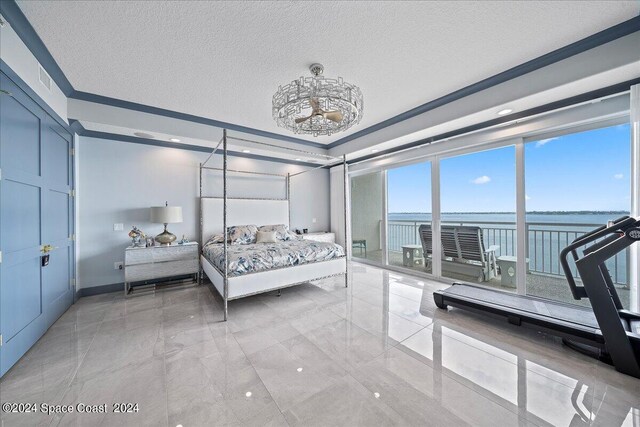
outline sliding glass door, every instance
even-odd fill
[[[516,291],[516,184],[515,145],[442,159],[440,163],[441,224],[442,260],[442,277],[496,287],[509,291]]]
[[[519,134],[505,141],[489,140],[493,149],[474,148],[461,144],[459,151],[438,152],[433,149],[422,151],[424,157],[412,161],[407,154],[397,156],[405,165],[372,172],[361,170],[351,175],[351,196],[353,256],[377,263],[418,273],[426,273],[452,281],[467,282],[573,304],[588,305],[588,301],[573,299],[559,262],[559,252],[578,236],[621,216],[629,215],[638,192],[632,194],[632,171],[637,169],[638,160],[631,158],[631,126],[622,111],[618,116],[607,116],[605,125],[590,119],[568,130],[568,123],[558,127],[557,116],[540,119],[541,126],[550,123],[555,127],[533,129],[538,137]],[[626,250],[609,260],[607,265],[624,306],[634,309],[637,299],[637,281],[632,280],[638,258]]]
[[[351,218],[352,252],[353,257],[366,259],[371,261],[383,263],[383,210],[384,172],[375,172],[363,175],[351,177]]]
[[[526,293],[532,295],[570,303],[589,305],[587,300],[574,301],[558,261],[560,251],[578,236],[621,216],[629,215],[630,203],[630,125],[624,124],[533,141],[525,143],[526,224],[528,243],[528,266],[526,278]],[[619,295],[625,307],[629,307],[630,282],[629,277],[630,258],[628,249],[609,260],[607,265]]]
[[[421,236],[425,236],[431,225],[431,162],[424,162],[387,170],[387,257],[389,265],[409,268],[417,271],[431,273],[432,269],[430,252],[432,248],[430,244],[425,248]]]

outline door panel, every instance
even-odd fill
[[[49,264],[42,269],[43,300],[47,323],[53,323],[73,301],[73,292],[70,280],[72,268],[71,258],[70,254],[72,250],[71,231],[71,207],[70,188],[69,184],[71,179],[70,168],[70,154],[71,140],[70,135],[63,136],[64,133],[57,124],[47,121],[43,130],[42,148],[43,156],[48,160],[42,164],[43,181],[46,187],[42,211],[43,215],[43,229],[42,234],[43,244],[52,245],[55,249],[50,253]]]
[[[57,191],[49,190],[45,199],[45,207],[43,221],[43,243],[57,246],[62,243],[66,243],[70,235],[69,210],[69,193],[61,193]],[[65,242],[58,242],[62,240]],[[53,245],[55,241],[57,244]]]
[[[12,96],[0,95],[0,167],[2,171],[0,182],[0,248],[2,255],[0,266],[0,331],[4,341],[0,349],[0,376],[4,375],[72,303],[74,290],[71,281],[73,276],[72,205],[70,194],[71,172],[70,148],[72,139],[70,134],[58,124],[32,99],[4,74],[0,72],[0,87],[11,92]],[[42,267],[42,245],[51,245],[56,248],[50,253],[49,264]]]
[[[6,257],[11,253],[17,251],[40,246],[40,188],[30,185],[13,181],[9,178],[3,179],[2,195],[1,199],[3,208],[1,217],[2,231],[2,249]],[[9,174],[3,170],[5,176]]]
[[[69,186],[69,156],[70,142],[64,138],[53,129],[49,129],[46,136],[46,144],[45,149],[47,161],[44,166],[43,174],[46,178],[49,185],[54,186]]]
[[[70,247],[65,247],[61,248],[59,247],[50,253],[49,265],[42,269],[43,296],[43,300],[46,304],[45,308],[46,320],[48,324],[52,324],[68,307],[71,303],[72,293],[71,282],[71,270]]]
[[[24,105],[19,102],[15,98],[7,96],[2,96],[2,113],[3,127],[1,135],[3,140],[8,141],[20,141],[20,144],[3,144],[2,149],[2,156],[11,159],[11,163],[3,165],[4,167],[23,171],[29,174],[39,176],[40,174],[40,118],[34,114]]]
[[[25,261],[3,266],[2,294],[3,300],[2,315],[3,335],[4,345],[9,345],[16,335],[40,316],[42,312],[41,307],[40,266],[37,258],[32,258]],[[5,301],[14,303],[4,305]]]
[[[42,191],[41,164],[41,127],[45,115],[42,109],[4,75],[0,73],[0,87],[11,92],[14,96],[0,95],[0,165],[2,172],[0,183],[0,248],[2,255],[0,266],[0,331],[3,336],[3,344],[0,348],[0,375],[12,366],[37,340],[45,330],[44,324],[40,259]]]

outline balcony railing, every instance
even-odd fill
[[[577,237],[602,224],[557,223],[527,222],[526,229],[529,265],[527,270],[532,273],[565,277],[559,264],[559,255],[561,250]],[[463,222],[443,221],[441,225],[453,225],[476,226],[482,227],[485,247],[494,245],[499,246],[496,252],[497,256],[515,256],[516,250],[516,223],[502,222]],[[402,245],[415,244],[421,244],[418,231],[420,225],[430,223],[423,221],[389,220],[388,225],[388,242],[389,250],[393,252],[402,252]],[[616,285],[628,286],[629,268],[629,250],[618,254],[607,262],[607,266]],[[574,275],[578,275],[573,266]]]

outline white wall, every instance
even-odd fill
[[[114,269],[114,262],[124,261],[124,249],[129,243],[128,232],[134,224],[152,236],[161,232],[162,225],[149,223],[149,207],[162,205],[166,199],[170,205],[182,206],[184,223],[170,225],[168,229],[180,238],[183,234],[191,240],[197,240],[199,221],[198,196],[199,192],[198,165],[209,156],[205,153],[84,137],[80,137],[77,152],[79,167],[78,173],[80,186],[77,195],[79,218],[77,234],[79,253],[77,279],[78,289],[124,282],[123,272]],[[312,231],[330,230],[329,197],[329,171],[321,169],[292,178],[291,193],[291,228],[308,228]],[[285,197],[284,180],[260,180],[236,176],[231,177],[228,188],[230,197]],[[278,173],[292,173],[305,169],[298,166],[240,158],[229,158],[229,168]],[[210,196],[222,195],[218,171],[216,176],[205,177]],[[215,156],[207,165],[221,166],[221,156]],[[124,223],[124,231],[113,231],[113,223]]]
[[[32,89],[64,120],[67,121],[67,98],[52,80],[51,92],[39,81],[39,73],[37,60],[11,27],[8,24],[0,28],[0,58]]]

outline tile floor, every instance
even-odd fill
[[[457,310],[444,313],[433,305],[432,292],[443,285],[353,262],[350,288],[345,289],[342,277],[284,290],[281,297],[267,294],[230,302],[230,322],[222,322],[221,299],[207,286],[176,290],[125,299],[119,293],[83,298],[74,305],[0,382],[1,402],[30,402],[56,404],[108,404],[108,414],[1,414],[1,425],[118,425],[188,426],[213,425],[289,426],[423,425],[640,426],[640,380],[617,373],[612,368],[563,348],[556,339]],[[139,413],[111,414],[112,402],[137,402]]]

